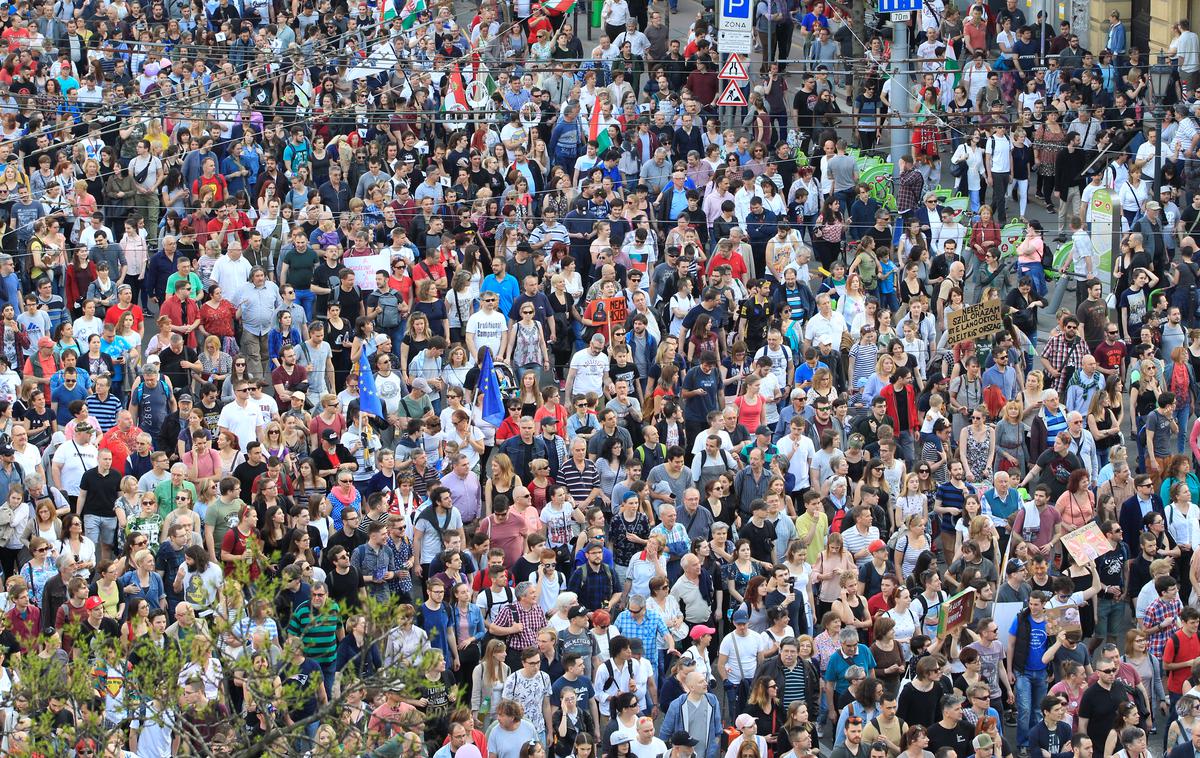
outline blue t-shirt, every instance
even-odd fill
[[[1046,621],[1035,621],[1030,617],[1030,624],[1029,647],[1025,670],[1032,672],[1042,671],[1046,670],[1046,664],[1042,661],[1042,657],[1047,647]],[[1014,619],[1010,627],[1010,636],[1016,636],[1018,627],[1019,617]]]
[[[852,659],[847,659],[840,648],[832,655],[824,675],[824,680],[835,684],[835,692],[840,693],[844,692],[848,689],[849,681],[844,676],[849,667],[855,665],[860,666],[866,671],[876,668],[876,660],[868,647],[860,643]]]
[[[691,369],[687,374],[683,383],[683,390],[690,390],[701,389],[705,390],[704,394],[685,398],[683,407],[685,420],[698,421],[707,423],[707,414],[711,411],[719,410],[718,400],[719,400],[720,377],[716,369],[706,373],[698,366]]]

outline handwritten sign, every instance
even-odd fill
[[[990,336],[1003,328],[1000,300],[995,299],[969,306],[948,315],[947,344],[952,345],[986,336]]]
[[[390,271],[390,255],[386,253],[376,253],[365,255],[345,255],[342,260],[343,265],[355,274],[355,285],[364,291],[372,291],[376,290],[375,275],[377,271]]]
[[[1085,565],[1112,550],[1111,544],[1094,521],[1090,521],[1085,525],[1075,530],[1062,538],[1062,542],[1064,546],[1079,565]]]
[[[937,635],[939,639],[970,623],[973,615],[975,598],[975,591],[972,587],[954,596],[942,604],[939,610],[939,618]]]

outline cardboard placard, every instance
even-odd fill
[[[1003,328],[1001,304],[997,298],[986,302],[968,306],[948,315],[947,344],[952,345],[986,336],[990,336]]]
[[[975,596],[974,588],[968,588],[954,596],[942,604],[939,610],[939,619],[937,636],[942,639],[947,633],[951,633],[971,622],[973,616]]]
[[[1094,521],[1090,522],[1066,535],[1062,539],[1062,543],[1078,564],[1084,566],[1113,549],[1109,541]]]
[[[1046,619],[1046,632],[1049,642],[1055,638],[1060,633],[1072,631],[1082,631],[1080,608],[1074,605],[1066,605],[1053,608],[1047,607],[1045,611]]]

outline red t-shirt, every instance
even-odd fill
[[[242,534],[237,527],[227,530],[222,541],[221,550],[236,556],[244,555],[248,549],[248,542],[251,536]],[[239,562],[224,562],[224,572],[226,576],[233,575]],[[251,579],[256,579],[260,572],[257,561],[250,564],[249,575]]]
[[[1127,351],[1125,343],[1121,341],[1111,344],[1106,341],[1104,341],[1093,350],[1093,354],[1097,361],[1100,368],[1105,369],[1120,369]]]
[[[1164,664],[1171,663],[1189,661],[1200,657],[1200,635],[1189,637],[1179,630],[1169,638],[1165,647],[1162,660]],[[1168,692],[1179,695],[1183,694],[1183,685],[1190,675],[1192,667],[1186,666],[1168,672]]]
[[[115,304],[107,308],[105,315],[104,322],[116,325],[119,319],[127,311],[132,312],[134,321],[133,328],[136,331],[141,331],[144,323],[144,315],[143,311],[139,305],[131,303],[130,308],[121,308],[119,304]]]

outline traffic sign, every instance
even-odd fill
[[[716,105],[728,107],[745,107],[748,103],[745,94],[735,80],[728,80],[723,90],[716,101]]]
[[[913,12],[922,10],[922,0],[878,0],[878,13],[884,14]]]
[[[718,48],[721,53],[735,53],[749,56],[752,52],[753,24],[751,10],[751,0],[720,0],[717,6],[719,13],[717,21],[718,37]]]
[[[719,73],[719,78],[723,79],[739,81],[749,81],[749,77],[747,69],[741,56],[735,53],[729,56]]]

